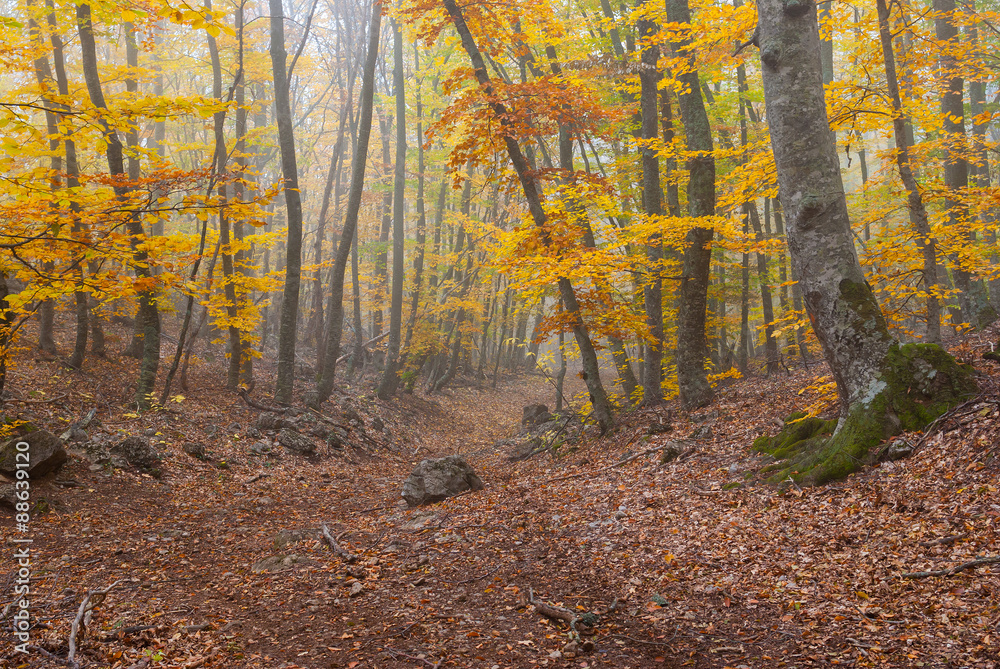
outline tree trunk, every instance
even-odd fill
[[[148,409],[155,384],[160,354],[160,330],[159,315],[153,288],[147,287],[139,292],[139,317],[143,323],[143,353],[135,398],[137,406],[143,410]],[[98,109],[107,110],[98,70],[95,41],[92,28],[90,4],[81,4],[76,7],[83,71],[91,103]],[[138,279],[148,281],[152,276],[147,263],[148,259],[147,253],[140,245],[145,236],[140,217],[134,212],[127,212],[126,223],[133,252],[134,268]],[[110,173],[114,176],[121,178],[126,176],[122,145],[117,133],[103,117],[98,120],[106,146],[106,156]],[[131,185],[119,183],[114,188],[116,199],[123,204],[127,201]]]
[[[355,150],[352,159],[352,175],[343,227],[334,262],[330,284],[331,298],[328,313],[327,343],[325,361],[318,380],[316,396],[313,400],[317,406],[329,399],[334,387],[337,360],[340,350],[343,327],[343,298],[346,267],[355,240],[364,184],[364,179],[372,121],[375,70],[377,62],[382,5],[381,0],[374,0],[372,8],[372,16],[369,26],[369,40],[362,78],[361,107]],[[359,298],[355,292],[356,305]]]
[[[489,105],[504,130],[504,139],[509,156],[520,181],[530,213],[546,247],[551,246],[552,241],[546,227],[546,215],[542,206],[540,188],[534,173],[529,167],[514,136],[514,129],[506,107],[494,97],[492,84],[482,57],[461,11],[454,0],[442,0],[462,41],[463,47],[471,60],[478,83],[490,101]],[[595,417],[602,433],[607,432],[613,424],[610,403],[599,376],[599,364],[594,347],[584,323],[572,284],[567,278],[561,276],[558,280],[559,290],[571,323],[583,363],[583,376],[588,388]]]
[[[929,344],[900,346],[891,338],[881,311],[866,280],[855,251],[834,138],[826,117],[815,4],[806,0],[760,0],[758,26],[765,100],[783,210],[787,216],[788,245],[793,267],[801,283],[806,307],[838,389],[841,411],[832,437],[821,434],[834,425],[796,422],[775,439],[761,438],[754,446],[787,460],[772,468],[779,470],[772,480],[785,480],[790,476],[807,482],[822,483],[857,470],[866,460],[870,450],[884,438],[904,430],[918,430],[975,389],[970,374],[937,346]]]
[[[965,156],[965,117],[963,97],[964,80],[961,76],[957,57],[952,50],[962,48],[958,28],[958,18],[955,0],[934,0],[933,6],[938,15],[935,19],[935,28],[937,40],[948,43],[940,58],[940,75],[942,79],[941,108],[943,132],[945,143],[944,185],[950,192],[945,201],[950,226],[961,225],[968,215],[968,208],[962,201],[961,191],[968,187],[969,166]],[[964,264],[960,252],[952,256],[954,282],[956,287],[963,320],[977,329],[985,327],[995,320],[997,315],[989,303],[983,283]],[[960,238],[970,245],[974,241],[972,233],[960,232]]]
[[[707,292],[710,283],[712,228],[694,227],[686,234],[678,311],[677,358],[679,397],[682,407],[693,408],[704,406],[711,402],[714,393],[708,382],[704,363],[707,353],[706,329]],[[688,160],[690,179],[688,187],[688,206],[690,217],[715,216],[715,166],[711,129],[702,96],[698,73],[694,66],[694,54],[689,36],[672,43],[676,54],[687,59],[690,69],[677,77],[684,88],[679,95],[679,107],[685,130],[688,151],[700,153]],[[691,24],[688,0],[666,0],[668,18],[673,23]]]
[[[78,287],[74,294],[76,311],[76,333],[73,352],[69,361],[70,366],[80,370],[84,361],[91,318],[87,292],[83,291],[85,268],[82,254],[74,258]],[[65,68],[65,58],[62,40],[56,31],[57,26],[53,1],[49,0],[46,5],[49,10],[47,21],[51,33],[50,40],[53,52],[53,63],[58,93],[64,97],[69,95],[68,81]],[[68,134],[64,140],[66,177],[67,187],[72,189],[79,188],[79,168],[75,142]],[[86,236],[86,229],[79,216],[80,208],[75,199],[71,199],[70,211],[73,216],[73,234],[82,241]],[[54,105],[61,112],[66,112],[70,109],[63,103]],[[98,323],[95,327],[95,332],[102,332]],[[100,353],[104,353],[102,343]]]
[[[649,217],[662,216],[661,191],[658,150],[654,144],[659,132],[659,98],[657,83],[660,77],[657,64],[661,50],[651,38],[658,31],[654,21],[643,19],[637,22],[637,28],[643,40],[639,75],[641,87],[640,100],[641,119],[642,195],[644,212]],[[643,405],[652,406],[662,402],[662,350],[663,334],[661,252],[662,243],[659,235],[653,235],[646,243],[647,275],[643,291],[646,322],[649,332],[644,363],[643,388]]]
[[[396,149],[393,200],[393,268],[390,307],[389,339],[387,348],[385,369],[376,395],[383,400],[389,399],[396,391],[399,381],[404,279],[404,247],[405,241],[404,218],[404,194],[406,175],[406,114],[401,29],[397,22],[393,20],[394,58],[393,77],[396,111]]]
[[[281,309],[277,358],[277,377],[274,398],[276,402],[287,404],[291,402],[294,383],[298,309],[300,286],[302,233],[302,214],[289,95],[289,82],[287,78],[282,0],[269,0],[270,14],[270,53],[273,75],[276,117],[287,217],[287,231],[285,275]]]
[[[932,236],[927,214],[919,187],[912,171],[910,161],[910,147],[905,129],[908,121],[903,111],[896,70],[889,21],[889,11],[885,0],[876,0],[880,36],[888,88],[892,105],[894,134],[896,145],[896,161],[902,183],[907,192],[909,220],[917,235],[916,242],[922,253],[923,263],[922,281],[925,293],[926,315],[926,330],[924,341],[937,344],[941,344],[940,307],[937,295],[939,291],[935,240]]]

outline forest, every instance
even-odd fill
[[[37,531],[35,571],[62,555],[69,570],[121,533],[132,559],[97,581],[66,573],[46,585],[30,642],[18,644],[17,597],[0,596],[14,651],[0,647],[0,667],[51,666],[292,666],[326,649],[300,666],[824,666],[998,666],[996,481],[1000,377],[1000,10],[988,0],[636,0],[506,0],[202,0],[0,1],[0,386],[0,500],[12,507],[10,534]],[[709,516],[728,541],[768,561],[757,527],[807,535],[797,545],[841,545],[845,564],[885,549],[901,573],[867,572],[842,593],[822,595],[851,613],[808,606],[804,572],[742,562],[725,581],[704,576],[705,560],[669,545],[672,534],[692,543]],[[158,592],[176,564],[158,555],[241,575],[211,595],[181,606],[214,614],[154,618],[177,605],[176,593],[133,615],[110,602],[128,587]],[[345,628],[295,654],[294,639],[319,631],[261,621],[328,607],[367,641],[354,644]],[[536,562],[563,549],[623,558],[622,574],[545,575]],[[545,625],[551,649],[508,639],[497,609]],[[420,497],[414,480],[457,457],[462,488]],[[59,457],[22,480],[15,460],[28,443],[34,463],[49,446]],[[890,542],[882,513],[909,514],[918,527]],[[413,596],[413,617],[384,588],[427,588],[466,585]],[[232,598],[253,600],[256,617],[239,631]],[[946,504],[916,501],[967,495],[939,520],[914,521]],[[473,625],[449,652],[441,620]],[[902,545],[918,545],[946,562],[911,564]],[[924,623],[888,609],[916,606],[923,596],[932,602]],[[958,633],[940,608],[967,594]],[[754,610],[758,627],[737,632],[736,601]],[[867,537],[839,526],[853,512],[867,518]],[[468,566],[435,555],[455,542]],[[714,601],[712,622],[684,607]],[[786,603],[760,593],[802,586]],[[282,527],[264,560],[259,538]],[[809,623],[773,636],[802,610]],[[468,641],[507,641],[478,654]],[[661,573],[685,564],[692,582]],[[351,591],[320,583],[331,572]],[[469,610],[441,610],[436,595]]]

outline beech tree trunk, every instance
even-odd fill
[[[851,473],[869,459],[869,451],[883,439],[904,430],[919,429],[975,390],[970,373],[934,344],[899,346],[888,333],[885,319],[866,280],[855,251],[834,138],[826,117],[816,6],[811,0],[760,0],[758,25],[764,93],[782,207],[787,218],[788,245],[794,270],[799,278],[807,310],[838,389],[841,413],[831,436],[822,435],[832,424],[817,425],[804,439],[791,440],[791,433],[808,425],[795,423],[775,439],[762,438],[754,446],[785,459],[772,480],[785,480],[788,476],[818,484]]]
[[[270,52],[273,76],[276,119],[285,197],[287,234],[284,287],[282,297],[277,358],[277,377],[274,398],[278,403],[291,403],[294,381],[298,310],[300,287],[302,232],[302,213],[289,94],[289,82],[287,77],[282,0],[269,0],[270,16]]]
[[[642,188],[643,208],[648,217],[662,216],[661,189],[658,152],[653,144],[658,136],[659,108],[659,97],[657,83],[660,77],[657,65],[660,53],[659,47],[650,39],[657,31],[657,25],[652,21],[644,19],[637,22],[637,28],[643,39],[639,76],[641,86],[640,101],[641,119]],[[662,357],[663,324],[662,305],[661,244],[660,235],[653,235],[646,243],[647,276],[643,289],[644,307],[649,335],[644,362],[643,389],[643,405],[654,405],[662,402]]]
[[[694,227],[686,234],[678,310],[677,365],[680,404],[687,409],[704,406],[712,401],[714,393],[708,382],[705,361],[707,354],[706,327],[707,294],[710,283],[712,228]],[[689,159],[688,210],[691,217],[713,216],[715,212],[715,165],[711,129],[702,96],[698,72],[694,67],[694,56],[689,37],[684,37],[673,44],[674,52],[688,60],[689,70],[677,77],[684,87],[679,96],[679,108],[685,131],[687,149],[700,154]],[[688,0],[666,0],[669,21],[674,23],[691,24]]]

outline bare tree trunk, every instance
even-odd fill
[[[329,324],[328,329],[326,356],[317,386],[315,401],[316,405],[326,401],[332,393],[335,381],[336,363],[340,350],[343,322],[343,297],[346,266],[356,236],[370,135],[373,110],[374,79],[377,60],[382,4],[381,0],[374,0],[372,8],[372,16],[369,26],[369,43],[362,77],[361,108],[357,137],[352,163],[351,184],[341,237],[335,258],[330,286],[332,302],[328,311]]]
[[[901,180],[907,192],[909,220],[917,234],[916,241],[922,253],[923,263],[922,281],[926,297],[926,330],[924,341],[941,344],[940,307],[937,296],[939,291],[936,252],[936,242],[932,234],[920,189],[911,169],[910,158],[911,147],[905,130],[907,119],[903,110],[899,89],[889,23],[889,11],[885,0],[876,0],[880,36],[887,81],[893,112],[893,126],[896,145],[896,161]]]
[[[302,232],[302,214],[289,95],[289,85],[286,61],[282,0],[269,0],[270,14],[270,52],[274,84],[275,110],[283,178],[287,221],[287,234],[284,287],[282,297],[277,358],[277,376],[274,398],[278,403],[291,403],[294,384],[298,310],[300,287]]]
[[[385,370],[376,394],[383,400],[390,398],[396,391],[399,381],[403,299],[405,250],[404,207],[404,194],[406,175],[406,114],[401,28],[395,20],[393,24],[394,46],[394,58],[393,77],[396,111],[396,147],[393,204],[393,268],[390,307],[389,339],[387,348]]]

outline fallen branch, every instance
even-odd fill
[[[67,397],[67,394],[63,394],[58,396],[47,399],[40,399],[34,400],[14,398],[8,398],[4,401],[28,404],[49,404],[58,401]]]
[[[384,650],[398,657],[401,657],[416,662],[420,662],[433,669],[438,669],[441,665],[443,661],[443,657],[433,664],[424,658],[409,655],[390,647],[385,647]]]
[[[350,553],[341,547],[331,533],[325,522],[323,522],[321,526],[321,530],[324,537],[327,542],[336,554],[349,563],[353,563],[357,561],[358,557]]]
[[[664,447],[661,445],[640,452],[602,468],[592,471],[588,471],[557,477],[542,482],[548,483],[577,478],[589,475],[595,475],[627,464],[643,456],[651,454],[658,451],[662,451]]]
[[[253,400],[249,396],[249,390],[245,388],[239,388],[237,391],[238,394],[249,407],[262,411],[277,413],[283,413],[288,409],[281,407],[271,406],[262,404]]]
[[[968,532],[963,534],[952,535],[928,541],[919,542],[919,545],[923,547],[930,547],[949,544],[965,538],[969,536]]]
[[[1000,556],[991,556],[973,560],[948,569],[940,570],[903,573],[900,577],[910,579],[917,579],[933,577],[950,577],[967,570],[990,564],[996,564],[1000,563]]]
[[[538,613],[551,619],[561,620],[567,623],[572,631],[572,635],[578,639],[580,635],[575,625],[579,622],[589,627],[593,627],[599,621],[599,615],[591,612],[586,612],[579,614],[566,608],[553,605],[535,599],[533,595],[533,589],[529,587],[528,603],[532,604]],[[617,605],[617,598],[612,605],[608,612],[612,611]]]
[[[104,601],[111,589],[121,582],[117,581],[102,590],[92,590],[87,592],[78,609],[77,614],[72,624],[68,644],[68,653],[67,660],[72,666],[77,667],[75,659],[77,638],[81,633],[85,633],[92,611]]]

